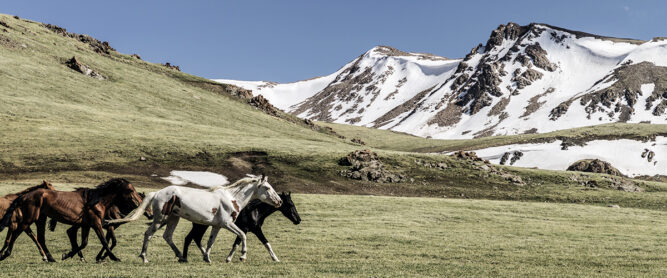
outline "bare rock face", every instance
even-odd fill
[[[277,116],[278,110],[271,104],[270,104],[268,100],[261,95],[258,95],[251,98],[248,103],[252,106],[253,106],[265,112],[270,115]]]
[[[562,103],[551,111],[551,119],[555,120],[566,112],[571,103],[576,100],[579,100],[580,104],[584,106],[589,118],[593,113],[602,112],[622,122],[628,121],[636,110],[642,110],[649,111],[655,116],[663,116],[667,107],[667,67],[657,66],[653,63],[644,61],[633,65],[632,61],[628,61],[614,70],[613,74],[605,77],[604,81],[617,80],[614,84],[603,89],[582,95]],[[638,99],[642,94],[641,89],[641,85],[650,83],[656,84],[652,93],[648,96],[644,108],[637,105]]]
[[[601,173],[613,175],[623,177],[623,174],[609,163],[598,159],[594,159],[592,160],[580,160],[574,163],[567,168],[567,171],[577,171],[584,172]]]
[[[351,179],[378,182],[380,183],[389,182],[395,183],[407,180],[405,176],[399,174],[395,174],[390,172],[384,168],[384,164],[380,160],[376,153],[369,150],[358,150],[349,154],[339,161],[339,165],[346,166],[353,166],[347,170],[341,171],[341,175]]]
[[[456,104],[460,106],[464,106],[470,104],[469,112],[471,115],[476,113],[483,108],[492,104],[492,100],[491,96],[501,96],[502,92],[498,86],[501,82],[498,70],[495,64],[487,63],[480,63],[477,72],[470,78],[476,80],[470,87],[466,93],[460,98]]]
[[[85,75],[88,76],[95,78],[99,80],[103,80],[107,79],[107,78],[91,68],[82,63],[75,56],[66,62],[66,64],[68,67]]]
[[[512,79],[512,81],[516,84],[518,89],[522,89],[532,84],[532,82],[533,82],[542,78],[543,74],[531,68],[529,68],[521,74],[516,74]]]
[[[502,44],[503,40],[507,39],[510,40],[516,40],[528,31],[528,26],[521,26],[510,21],[507,25],[499,25],[499,27],[492,32],[486,45],[487,48],[491,48]]]
[[[553,72],[557,69],[556,65],[551,63],[546,56],[547,52],[542,48],[539,43],[535,43],[535,44],[527,46],[525,49],[526,54],[532,59],[534,64],[539,68],[549,71]]]

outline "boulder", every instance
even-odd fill
[[[574,163],[567,168],[567,171],[575,171],[596,173],[600,173],[623,177],[623,174],[609,163],[598,159],[583,159],[585,160],[580,160]]]
[[[80,62],[77,57],[73,56],[72,58],[65,63],[68,67],[85,75],[88,76],[101,80],[105,80],[107,78],[88,66]]]
[[[349,154],[345,157],[339,160],[339,165],[344,166],[352,166],[347,170],[341,171],[341,175],[351,179],[384,183],[385,182],[395,183],[408,180],[405,176],[393,173],[385,169],[383,164],[379,159],[376,153],[369,150],[358,150]]]

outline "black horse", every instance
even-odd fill
[[[284,192],[279,194],[283,202],[281,207],[277,208],[257,200],[251,201],[240,213],[238,217],[235,221],[235,224],[246,233],[250,232],[256,235],[259,240],[264,244],[274,261],[279,261],[277,257],[274,253],[268,241],[264,235],[261,228],[265,219],[273,213],[278,210],[287,218],[293,222],[296,226],[302,221],[291,198],[291,193],[285,194]],[[197,246],[204,254],[205,252],[201,244],[201,239],[209,226],[193,223],[193,227],[186,237],[184,245],[182,262],[187,262],[188,247],[194,239]],[[227,262],[231,261],[236,248],[241,243],[241,239],[237,237],[232,247],[232,249],[226,260]]]

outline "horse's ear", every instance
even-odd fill
[[[291,196],[291,192],[292,191],[288,192],[288,196]]]
[[[263,176],[262,182],[264,183],[268,181],[268,176]]]

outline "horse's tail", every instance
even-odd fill
[[[152,202],[156,194],[156,192],[152,192],[147,194],[145,198],[143,200],[141,206],[140,206],[127,216],[125,218],[119,219],[110,220],[105,222],[107,224],[125,223],[133,221],[139,219],[146,209]]]
[[[23,200],[22,196],[19,196],[21,197],[15,199],[11,204],[9,208],[6,210],[5,214],[0,222],[0,232],[2,232],[10,223],[16,209],[22,204]]]
[[[49,222],[49,227],[48,227],[51,232],[55,231],[57,223],[58,223],[56,219],[52,218],[51,218]]]

